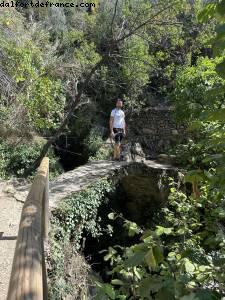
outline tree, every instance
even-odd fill
[[[170,10],[179,9],[180,5],[177,0],[172,2],[168,1],[155,1],[158,3],[150,4],[152,3],[146,4],[145,1],[133,1],[130,6],[126,6],[123,2],[118,0],[113,2],[106,1],[103,6],[101,4],[97,15],[91,15],[92,29],[89,33],[92,38],[91,44],[94,38],[96,46],[96,51],[99,52],[99,60],[96,65],[94,65],[89,73],[86,72],[88,64],[86,64],[82,73],[83,77],[83,83],[77,95],[70,91],[72,97],[68,106],[69,108],[61,124],[52,137],[48,140],[34,166],[35,167],[39,164],[41,159],[45,156],[50,146],[62,132],[69,122],[74,111],[80,102],[83,94],[86,90],[89,83],[93,75],[104,65],[108,65],[113,64],[120,65],[122,59],[135,60],[134,55],[141,45],[135,49],[134,44],[135,35],[139,33],[144,33],[147,29],[150,30],[151,26],[164,26],[166,21],[161,19],[161,18],[165,17],[165,11],[168,17]],[[134,71],[124,69],[122,73],[127,73],[127,77],[136,72],[140,64],[136,64]],[[143,77],[143,69],[145,66],[146,61],[144,56],[144,65],[142,60],[140,77]],[[120,54],[121,49],[125,49],[125,46],[129,47],[125,51],[131,52],[126,57],[124,53]],[[85,45],[85,41],[82,41],[80,46],[81,48]],[[143,49],[143,54],[145,55],[148,53]],[[82,63],[81,57],[78,56],[79,61]],[[113,11],[113,14],[111,18],[109,16]],[[134,50],[134,54],[132,54],[132,46]],[[141,85],[146,84],[145,80]],[[71,68],[71,73],[73,73],[73,68]],[[133,68],[131,64],[128,67]],[[167,20],[170,24],[171,20]],[[121,17],[121,11],[123,14]]]
[[[166,95],[171,88],[179,64],[189,61],[191,55],[196,56],[201,46],[201,40],[209,30],[207,26],[199,25],[196,20],[196,13],[201,5],[200,0],[195,3],[191,1],[139,1],[135,0],[127,1],[115,0],[100,2],[95,13],[91,13],[81,9],[71,10],[64,8],[55,10],[47,8],[42,11],[29,12],[25,9],[20,9],[20,23],[24,30],[28,24],[32,29],[31,34],[26,33],[23,37],[24,43],[23,47],[14,47],[11,40],[11,51],[16,63],[20,78],[18,85],[25,87],[22,94],[15,97],[29,110],[27,115],[31,126],[36,130],[50,137],[47,143],[35,165],[35,167],[51,145],[67,127],[71,120],[75,109],[87,102],[87,99],[94,99],[96,106],[100,105],[107,115],[111,105],[110,101],[117,96],[123,97],[126,101],[126,106],[129,113],[139,110],[145,105],[149,105],[146,93],[152,93],[157,96]],[[13,51],[18,48],[30,58],[30,65],[25,63],[21,65]],[[13,74],[17,71],[14,67],[13,59],[8,57],[9,65],[9,73]],[[32,46],[25,44],[26,36],[30,38]],[[196,38],[197,42],[192,44],[192,35]],[[46,96],[48,106],[42,105]],[[27,17],[28,12],[28,19],[22,18],[21,14]],[[22,31],[12,29],[19,34]],[[78,81],[78,94],[76,91]],[[33,59],[36,54],[37,60]],[[45,41],[47,47],[43,46]],[[186,44],[187,36],[189,40]],[[49,93],[44,94],[44,90]]]

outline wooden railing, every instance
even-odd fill
[[[17,240],[11,274],[8,292],[7,300],[47,300],[47,279],[44,252],[44,241],[48,238],[49,218],[49,196],[48,192],[49,184],[49,160],[46,156],[42,161],[23,207],[21,217]]]

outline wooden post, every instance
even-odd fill
[[[46,300],[47,298],[46,288],[47,284],[46,280],[44,255],[44,249],[43,240],[47,233],[47,225],[48,219],[44,220],[48,213],[45,209],[48,209],[48,180],[49,160],[46,156],[42,161],[23,207],[21,217],[17,240],[11,274],[8,292],[7,300]]]

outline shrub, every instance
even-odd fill
[[[73,295],[73,299],[82,299],[80,293],[86,292],[88,277],[88,267],[84,259],[78,252],[81,247],[81,243],[84,233],[96,238],[100,236],[104,233],[109,233],[108,229],[105,229],[106,226],[102,225],[103,221],[99,215],[99,207],[108,203],[107,195],[112,191],[112,187],[111,183],[104,179],[103,179],[81,192],[73,195],[64,201],[53,213],[51,220],[52,227],[50,235],[50,255],[48,260],[50,267],[48,273],[50,281],[50,299],[62,299],[67,295]],[[68,268],[69,262],[74,263],[75,260],[78,267],[78,269]],[[70,257],[68,258],[68,252],[64,250],[69,248]],[[107,212],[105,215],[107,220]]]
[[[8,142],[0,141],[0,177],[5,178],[9,178],[10,176],[23,177],[24,172],[34,161],[38,156],[40,152],[42,145],[40,142],[31,143],[27,143],[29,142],[16,144]],[[62,169],[59,164],[52,150],[49,152],[50,162],[50,179],[56,176],[62,172]]]

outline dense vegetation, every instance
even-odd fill
[[[0,152],[0,177],[21,176],[45,154],[53,146],[60,145],[63,134],[71,135],[76,139],[72,151],[82,153],[84,161],[91,157],[103,158],[105,153],[97,152],[107,132],[108,115],[114,99],[119,96],[124,99],[128,118],[147,107],[158,104],[172,104],[175,108],[175,117],[187,125],[188,141],[171,150],[179,164],[187,170],[182,179],[192,186],[192,192],[187,192],[183,186],[171,178],[168,205],[162,209],[151,228],[139,228],[138,224],[123,219],[128,235],[134,237],[133,244],[111,247],[102,255],[108,268],[105,282],[95,274],[87,280],[88,272],[84,274],[83,286],[94,285],[95,299],[221,299],[225,294],[224,246],[225,242],[225,166],[224,140],[225,136],[225,62],[224,58],[225,10],[225,1],[193,1],[185,0],[175,1],[116,0],[112,1],[95,1],[96,9],[41,8],[17,9],[1,9],[0,14]],[[66,202],[57,212],[53,219],[51,270],[50,275],[52,299],[63,299],[68,293],[80,298],[80,289],[71,289],[65,270],[67,253],[76,254],[84,234],[97,238],[102,234],[112,234],[112,226],[103,231],[97,217],[99,208],[106,200],[111,188],[109,183],[103,182]],[[121,218],[120,213],[108,212],[110,224]],[[52,153],[53,172],[58,172],[56,157]],[[80,270],[88,268],[82,260]]]

